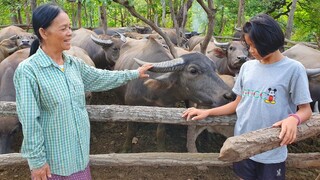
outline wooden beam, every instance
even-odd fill
[[[223,161],[230,162],[234,162],[242,160],[263,152],[279,147],[281,141],[278,137],[280,133],[280,128],[264,128],[237,136],[230,137],[224,142],[223,146],[220,151],[219,159]],[[316,136],[320,134],[320,114],[314,114],[311,119],[304,123],[299,126],[298,127],[297,137],[296,141],[300,141],[309,137]]]
[[[182,113],[186,108],[168,108],[149,106],[136,106],[114,105],[87,105],[86,107],[89,115],[90,121],[107,122],[132,122],[155,123],[175,124],[188,125],[194,124],[199,125],[229,125],[233,126],[235,123],[236,117],[235,115],[227,116],[220,116],[207,118],[206,120],[200,121],[187,121],[181,117]],[[16,110],[16,106],[15,102],[8,102],[0,101],[0,117],[13,116],[17,116]]]
[[[220,167],[229,166],[232,164],[229,162],[223,162],[218,159],[219,153],[128,153],[126,154],[106,154],[90,155],[90,165],[93,166],[213,166]],[[288,158],[286,162],[287,167],[302,168],[320,168],[320,153],[309,153],[293,154],[289,153]],[[4,154],[0,155],[0,169],[7,166],[18,165],[23,165],[27,166],[27,161],[22,157],[20,153],[13,153],[11,154]]]
[[[316,44],[314,44],[310,42],[298,42],[292,41],[288,39],[285,39],[286,44],[287,43],[294,44],[295,45],[300,43],[304,45],[315,49],[319,49],[320,47]]]

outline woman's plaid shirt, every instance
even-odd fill
[[[75,57],[64,54],[64,71],[62,71],[56,63],[39,48],[35,54],[22,62],[15,71],[14,79],[14,83],[16,91],[16,99],[18,116],[22,126],[24,137],[21,150],[23,157],[27,158],[30,168],[33,169],[38,168],[48,163],[53,174],[67,176],[71,174],[85,169],[89,161],[90,125],[87,111],[85,105],[85,91],[105,91],[120,86],[133,79],[138,78],[139,74],[137,70],[112,71],[98,69],[88,66]]]

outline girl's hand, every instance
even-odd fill
[[[186,119],[187,121],[192,120],[201,120],[207,117],[209,114],[207,110],[199,109],[197,109],[193,107],[191,108],[189,108],[183,112],[182,117]]]
[[[137,69],[139,72],[139,78],[148,78],[149,76],[149,74],[145,74],[147,73],[145,72],[154,66],[151,64],[145,64],[143,65]]]
[[[298,123],[296,118],[295,120],[295,118],[291,116],[287,118],[274,124],[273,123],[273,127],[281,127],[281,131],[279,137],[282,140],[280,144],[281,146],[286,145],[293,143],[296,139],[297,131],[297,125]]]

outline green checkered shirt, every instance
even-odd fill
[[[22,62],[15,71],[14,82],[16,93],[17,113],[23,129],[23,135],[24,137],[21,149],[23,157],[27,158],[30,169],[42,167],[46,162],[50,165],[51,173],[66,176],[85,169],[89,161],[90,125],[87,111],[85,105],[85,91],[105,91],[120,86],[133,79],[138,78],[139,74],[137,70],[112,71],[98,69],[88,66],[75,57],[64,54],[64,71],[61,71],[57,64],[39,48],[35,54]]]

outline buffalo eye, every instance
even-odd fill
[[[198,74],[198,70],[194,68],[191,68],[190,71],[191,74],[194,75]]]

